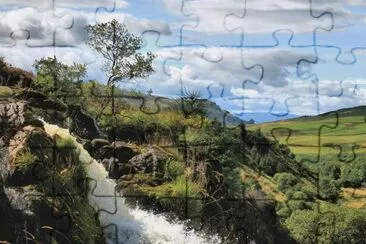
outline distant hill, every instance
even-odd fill
[[[252,120],[255,121],[256,124],[274,121],[277,121],[282,120],[296,118],[300,116],[293,114],[288,114],[284,116],[276,116],[269,112],[260,112],[254,113],[249,112],[239,117],[243,120],[248,121]]]
[[[358,106],[356,107],[346,108],[333,111],[314,116],[304,116],[278,121],[269,122],[248,126],[249,130],[254,130],[258,128],[268,137],[277,139],[282,143],[287,144],[294,153],[300,158],[310,158],[318,155],[318,147],[321,146],[321,156],[328,156],[333,155],[341,158],[340,153],[352,155],[352,151],[357,149],[356,153],[366,153],[366,124],[365,120],[366,116],[366,106]],[[320,138],[320,146],[318,143]],[[341,146],[342,151],[339,150]]]
[[[148,95],[141,95],[142,99],[137,99],[132,97],[130,98],[122,98],[126,101],[133,107],[147,107],[154,112],[158,112],[158,109],[162,110],[168,110],[176,108],[180,108],[181,105],[179,100],[171,98],[154,96]],[[242,123],[250,124],[252,122],[243,120],[235,116],[228,111],[220,108],[216,103],[208,100],[204,100],[207,112],[207,117],[212,120],[215,120],[221,123],[225,123],[225,125],[234,126],[238,125]]]

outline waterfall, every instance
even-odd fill
[[[170,243],[179,244],[220,243],[218,236],[205,237],[193,231],[186,231],[184,225],[180,223],[171,223],[162,215],[155,215],[151,212],[142,210],[138,208],[132,208],[125,204],[125,199],[115,191],[116,183],[107,177],[108,174],[103,165],[94,160],[89,154],[75,138],[71,136],[69,130],[61,128],[55,125],[48,124],[42,120],[46,131],[51,136],[58,135],[62,138],[71,137],[74,139],[74,144],[80,153],[79,158],[84,165],[88,176],[91,179],[90,184],[90,191],[88,195],[88,201],[99,213],[99,219],[101,224],[104,228],[104,234],[106,238],[106,243],[110,243],[137,244],[137,243],[166,244]]]

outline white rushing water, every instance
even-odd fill
[[[220,243],[219,238],[215,237],[204,237],[193,231],[186,231],[184,225],[180,223],[171,223],[162,215],[154,215],[153,213],[136,208],[131,208],[125,204],[125,199],[115,191],[116,183],[112,180],[107,178],[108,174],[103,165],[94,160],[76,139],[73,137],[76,146],[80,152],[80,160],[84,165],[88,175],[92,180],[90,182],[90,191],[88,197],[89,202],[96,210],[100,211],[99,215],[99,219],[103,227],[110,226],[103,229],[108,243],[114,243],[135,244],[139,243],[166,244],[170,243],[179,244]],[[58,135],[64,138],[71,136],[67,129],[63,129],[55,125],[50,125],[43,121],[46,132],[51,136]]]

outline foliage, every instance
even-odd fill
[[[361,160],[356,160],[353,162],[345,165],[342,169],[341,179],[344,187],[360,187],[363,182],[366,182],[366,161],[364,161],[364,157],[363,155]]]
[[[103,69],[106,73],[108,77],[107,85],[115,84],[116,82],[137,77],[144,77],[154,71],[152,67],[152,62],[156,56],[149,51],[146,56],[136,52],[142,47],[142,39],[128,32],[124,24],[119,23],[116,19],[109,22],[96,24],[97,25],[88,25],[86,28],[89,34],[87,44],[101,54],[105,61]]]
[[[199,156],[205,159],[209,165],[215,164],[218,161],[222,168],[222,172],[224,176],[224,181],[227,188],[227,192],[228,197],[238,197],[242,196],[243,184],[240,175],[240,168],[248,159],[246,155],[246,149],[241,140],[240,133],[234,130],[224,127],[217,122],[212,122],[203,125],[201,129],[189,129],[187,134],[188,144],[207,145],[208,149],[206,151],[204,146],[201,152],[196,152],[203,155]]]
[[[172,180],[172,179],[176,179],[179,175],[180,176],[184,174],[184,165],[183,163],[178,161],[173,158],[169,158],[165,163],[165,168],[164,172],[165,172],[164,178]]]
[[[294,186],[298,183],[298,178],[296,178],[293,174],[289,173],[276,173],[273,178],[277,182],[279,190],[284,192],[288,189],[293,187]]]
[[[66,233],[67,237],[74,243],[99,243],[101,240],[102,232],[94,210],[88,203],[87,195],[89,191],[89,185],[87,179],[87,175],[84,166],[79,158],[79,152],[74,143],[72,137],[55,137],[56,143],[55,159],[52,163],[52,166],[46,171],[42,181],[38,181],[37,185],[42,192],[47,196],[58,196],[52,204],[56,206],[58,209],[62,209],[70,218],[72,225],[71,231]]]
[[[202,190],[199,185],[187,179],[184,175],[180,175],[172,182],[167,183],[154,187],[147,186],[145,185],[140,188],[144,193],[157,198],[159,202],[165,209],[172,210],[179,215],[183,215],[187,208],[189,216],[184,215],[186,218],[190,216],[197,216],[201,211],[203,207],[202,196]]]
[[[320,197],[324,199],[330,200],[330,201],[334,202],[338,199],[340,191],[340,187],[341,185],[339,181],[331,179],[332,178],[326,177],[321,177],[319,181],[319,187]]]
[[[17,167],[23,168],[27,168],[37,160],[37,157],[30,152],[30,151],[25,149],[18,152],[15,158],[14,162]]]
[[[14,92],[13,91],[10,87],[4,86],[0,86],[0,97],[8,97],[12,95],[13,95]]]
[[[37,90],[39,90],[49,95],[59,97],[63,99],[66,97],[72,98],[70,97],[80,96],[80,85],[82,81],[86,74],[86,65],[74,63],[72,66],[61,63],[55,56],[53,58],[49,57],[40,59],[35,61],[34,66],[37,72],[37,77],[34,83]]]
[[[19,68],[14,67],[13,68],[11,64],[7,64],[4,60],[4,57],[0,57],[0,85],[9,86],[26,87],[31,87],[33,84],[34,79],[34,75],[30,72],[25,71]]]
[[[362,243],[366,238],[366,210],[350,209],[344,208],[337,206],[324,209],[320,212],[308,210],[299,210],[294,212],[285,222],[285,224],[290,231],[291,235],[300,243],[340,243]]]
[[[183,113],[184,117],[196,116],[200,116],[202,117],[206,115],[207,111],[206,112],[206,107],[205,100],[201,99],[201,95],[199,92],[195,91],[184,90],[181,97],[177,101],[178,105],[181,109]]]

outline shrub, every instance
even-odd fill
[[[327,177],[324,177],[319,180],[319,187],[320,197],[334,202],[335,201],[338,199],[340,191],[340,183],[337,181]]]
[[[74,139],[70,136],[71,137],[61,138],[56,139],[56,147],[60,149],[70,149],[74,150],[76,148],[74,143]]]
[[[291,214],[292,212],[290,208],[286,205],[281,203],[281,205],[280,203],[276,209],[276,212],[277,216],[281,217],[282,218],[288,218]]]
[[[298,243],[327,243],[331,244],[352,243],[363,243],[366,238],[366,211],[363,209],[354,209],[344,208],[337,206],[332,207],[328,207],[320,212],[307,210],[299,210],[294,212],[285,222],[286,227],[290,230],[290,234]]]
[[[28,150],[22,150],[18,152],[15,158],[15,160],[14,162],[16,166],[22,168],[26,168],[30,166],[32,164],[37,160],[37,157],[34,155]]]
[[[0,86],[0,97],[9,97],[13,95],[13,91],[10,87],[4,86]]]
[[[274,178],[278,185],[278,189],[283,192],[287,190],[287,189],[295,186],[298,182],[298,180],[293,174],[289,173],[276,173],[273,178]]]
[[[356,161],[343,167],[341,179],[344,186],[347,187],[360,187],[362,183],[366,181],[366,161]]]
[[[1,85],[10,86],[32,87],[34,80],[34,75],[30,72],[25,71],[21,69],[14,67],[13,67],[5,62],[3,57],[1,58],[0,59],[0,83]]]
[[[184,164],[172,158],[169,158],[165,163],[165,173],[164,178],[171,179],[171,180],[176,179],[176,177],[184,174]]]

